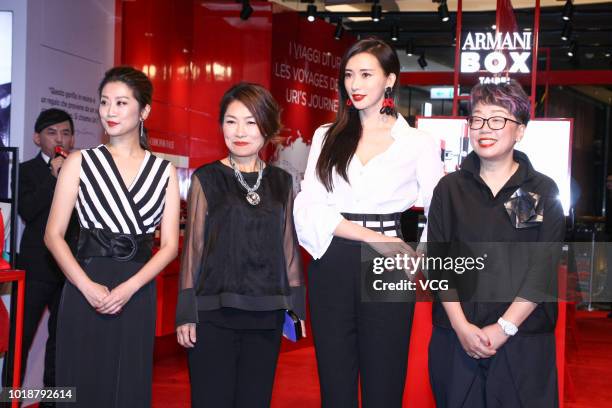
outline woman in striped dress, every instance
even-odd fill
[[[176,257],[178,242],[179,198],[176,171],[169,162],[153,155],[148,149],[143,123],[150,113],[152,84],[143,73],[130,67],[116,67],[107,72],[99,88],[100,100],[99,112],[102,124],[110,139],[108,144],[76,152],[67,158],[58,180],[44,241],[67,277],[59,310],[57,336],[57,386],[76,387],[76,404],[66,404],[72,407],[151,407],[152,361],[154,338],[156,297],[154,277]],[[76,205],[81,228],[76,259],[63,238],[71,212]],[[161,223],[161,240],[159,250],[152,257],[153,233]]]

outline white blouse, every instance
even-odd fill
[[[394,141],[386,151],[374,157],[364,166],[355,154],[351,160],[347,171],[350,184],[334,171],[333,176],[333,191],[328,193],[316,174],[316,167],[325,134],[330,124],[319,127],[314,133],[304,178],[294,204],[294,220],[300,244],[316,259],[322,257],[332,241],[334,231],[343,218],[341,213],[375,214],[385,214],[402,212],[414,205],[420,195],[427,215],[434,188],[444,173],[440,148],[432,136],[409,126],[403,116],[399,115],[391,131]]]

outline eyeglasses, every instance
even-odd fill
[[[483,128],[486,122],[490,130],[499,130],[503,129],[508,121],[515,123],[518,125],[522,125],[523,123],[517,121],[509,118],[498,116],[491,117],[486,119],[481,117],[475,116],[469,116],[468,119],[468,124],[471,130],[478,130]]]

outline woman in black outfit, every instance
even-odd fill
[[[259,85],[241,83],[229,89],[222,99],[219,119],[229,153],[228,157],[203,166],[196,170],[191,179],[187,225],[180,274],[180,289],[176,318],[178,343],[188,348],[192,407],[269,407],[285,311],[291,308],[303,321],[305,312],[301,264],[292,216],[293,192],[291,176],[281,169],[264,163],[258,156],[260,149],[277,134],[280,128],[280,110],[268,91]]]
[[[447,254],[481,256],[485,269],[457,274],[449,271],[453,290],[439,294],[441,302],[434,303],[433,318],[434,328],[429,348],[430,379],[438,407],[554,407],[558,405],[554,331],[557,314],[555,274],[560,245],[564,238],[564,216],[554,181],[533,169],[527,156],[513,147],[523,138],[530,111],[528,97],[516,81],[506,84],[475,85],[471,93],[470,140],[474,151],[467,156],[460,170],[442,178],[434,191],[428,221],[428,257]]]

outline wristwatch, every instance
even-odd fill
[[[500,317],[497,322],[501,327],[505,334],[509,336],[514,336],[518,331],[518,329],[513,323],[506,320],[501,317]]]

